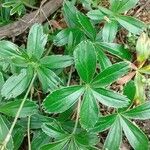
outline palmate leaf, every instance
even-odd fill
[[[2,143],[5,139],[7,135],[9,130],[2,116],[0,114],[0,147],[1,149],[1,145]],[[11,135],[9,142],[8,140],[8,145],[7,143],[6,147],[8,150],[13,150],[14,147],[13,142],[12,136]]]
[[[51,69],[55,69],[64,68],[69,66],[73,64],[73,58],[71,56],[67,55],[52,55],[50,56],[46,56],[41,59],[40,62],[43,66]]]
[[[120,108],[128,106],[129,102],[129,100],[126,96],[116,93],[116,92],[101,88],[96,88],[94,89],[93,87],[93,92],[94,96],[98,101],[107,106],[116,108]]]
[[[43,29],[42,25],[38,24],[34,24],[31,28],[29,32],[27,44],[27,52],[30,57],[34,57],[38,59],[41,57],[44,51],[47,40],[47,35],[43,33]]]
[[[17,100],[9,102],[3,104],[3,102],[0,106],[0,112],[8,116],[10,116],[15,117],[19,107],[22,102],[22,100]],[[38,112],[38,105],[35,104],[35,102],[27,100],[26,100],[22,109],[19,115],[19,117],[25,117],[30,116]]]
[[[150,119],[150,102],[145,102],[145,103],[140,105],[136,107],[121,113],[123,114],[123,115],[128,118],[133,119],[138,119],[143,120]]]
[[[139,0],[120,0],[122,1],[114,0],[110,0],[110,6],[111,4],[110,9],[114,12],[121,13],[125,13],[123,12],[127,11],[132,8],[137,4]]]
[[[122,139],[122,129],[119,117],[117,117],[115,121],[112,125],[105,141],[104,145],[104,149],[113,150],[118,150],[120,146]]]
[[[42,67],[42,66],[37,69],[37,74],[40,81],[42,85],[42,88],[44,92],[53,91],[57,89],[61,82],[60,78],[52,71],[49,69],[45,67]]]
[[[130,60],[131,58],[131,54],[130,54],[128,49],[124,48],[124,46],[119,44],[114,43],[100,42],[95,44],[98,45],[102,48],[100,49],[102,49],[107,52],[118,57],[122,59]]]
[[[127,30],[132,33],[135,34],[140,34],[143,30],[145,26],[145,24],[141,21],[137,19],[130,16],[120,16],[122,15],[118,16],[117,15],[116,19],[121,25],[122,26]]]
[[[116,118],[116,114],[112,114],[112,115],[103,116],[99,117],[98,121],[97,122],[95,125],[90,131],[95,133],[96,132],[102,132],[110,128],[111,126],[114,122]]]
[[[149,147],[149,143],[148,139],[144,133],[135,125],[129,120],[122,116],[121,118],[120,116],[121,125],[126,136],[129,142],[133,148],[137,150],[141,150],[141,145],[142,147],[142,149],[146,150],[150,149],[147,147]]]
[[[66,138],[64,137],[68,136],[68,133],[67,132],[63,130],[61,126],[57,124],[43,124],[42,127],[41,126],[43,132],[49,136],[58,140],[61,139]]]
[[[97,59],[98,59],[101,71],[102,71],[111,66],[112,64],[108,57],[106,55],[103,50],[100,46],[101,45],[95,44],[95,48],[97,53]]]
[[[99,111],[97,102],[90,88],[87,88],[83,97],[83,101],[81,106],[80,115],[80,122],[83,128],[88,129],[94,127],[94,126],[98,119]]]
[[[66,110],[67,110],[76,103],[79,97],[83,94],[84,90],[85,89],[81,86],[71,86],[69,87],[63,88],[55,91],[46,97],[46,98],[43,103],[43,107],[46,112],[51,113],[60,113],[65,111]]]
[[[116,36],[118,28],[118,22],[114,21],[109,21],[111,22],[106,22],[102,30],[102,37],[104,42],[113,42]]]
[[[34,134],[31,144],[31,149],[34,150],[41,150],[39,149],[50,141],[50,137],[44,133],[44,132],[40,130],[36,130],[34,133]]]
[[[88,17],[83,14],[84,13],[78,12],[77,15],[77,17],[81,30],[83,30],[83,31],[91,40],[95,40],[96,36],[96,31],[94,27],[88,18]]]
[[[83,81],[87,83],[91,82],[92,79],[95,73],[96,65],[96,56],[95,49],[93,45],[90,41],[84,41],[80,43],[76,48],[74,52],[75,66],[77,70],[78,73]]]
[[[130,68],[130,66],[128,62],[121,62],[119,63],[113,64],[113,65],[104,70],[100,73],[92,80],[91,85],[93,88],[97,88],[104,87],[109,85],[115,81],[120,78],[128,72]]]
[[[14,43],[7,41],[4,40],[0,41],[0,58],[8,58],[6,59],[10,58],[9,59],[13,57],[20,57],[18,56],[22,53],[20,53],[17,45],[13,44]]]
[[[21,92],[24,92],[28,86],[30,82],[32,77],[32,73],[25,69],[22,69],[20,74],[18,75],[13,75],[7,79],[7,80],[3,86],[1,92],[2,96],[6,98],[7,99],[14,98],[21,94],[23,93]]]

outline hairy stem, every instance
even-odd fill
[[[30,137],[30,123],[31,117],[29,115],[28,120],[27,128],[28,140],[28,150],[31,150],[31,146]]]
[[[0,150],[4,150],[5,149],[7,144],[9,141],[11,137],[11,135],[15,126],[21,111],[23,107],[29,93],[32,87],[34,81],[36,77],[36,74],[34,74],[34,77],[32,79],[27,91],[19,108],[17,112],[14,120],[8,133],[4,141],[3,142]]]

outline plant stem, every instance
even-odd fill
[[[77,107],[77,112],[75,124],[72,134],[75,134],[78,124],[80,112],[81,98],[80,96]]]
[[[29,115],[28,120],[27,130],[28,138],[28,150],[31,150],[31,146],[30,137],[30,123],[31,117]]]
[[[36,74],[34,74],[34,77],[32,79],[27,91],[23,99],[22,103],[21,103],[19,108],[17,112],[14,120],[8,133],[4,141],[3,142],[0,150],[4,150],[5,149],[7,144],[9,141],[11,137],[11,135],[15,126],[21,111],[23,107],[29,93],[32,87],[34,81],[36,77]]]
[[[73,66],[71,66],[68,78],[67,86],[71,85],[70,84],[71,79],[73,70]]]

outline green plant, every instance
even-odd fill
[[[22,143],[27,137],[28,143],[28,150],[35,150],[94,150],[102,149],[111,150],[119,150],[124,134],[134,150],[141,150],[141,144],[143,150],[149,150],[149,140],[142,130],[132,120],[143,120],[150,119],[150,102],[146,102],[145,90],[144,88],[143,79],[145,80],[145,74],[149,74],[150,67],[148,63],[149,55],[149,33],[143,33],[137,42],[136,51],[137,59],[137,63],[133,64],[132,54],[128,48],[127,50],[123,44],[112,43],[118,30],[119,23],[126,28],[135,33],[139,33],[145,25],[132,17],[120,15],[131,8],[131,4],[135,5],[138,1],[126,0],[119,1],[111,0],[110,10],[101,7],[97,10],[92,10],[87,14],[92,20],[78,10],[73,4],[73,2],[65,1],[63,7],[63,14],[68,27],[57,32],[48,39],[48,35],[44,33],[43,26],[39,24],[34,24],[31,28],[27,40],[27,46],[22,45],[18,46],[11,42],[4,40],[0,41],[0,100],[0,150],[19,150]],[[108,135],[100,148],[98,144],[103,131],[108,131]],[[106,20],[104,27],[100,32],[96,24],[95,20],[101,21]],[[60,46],[62,55],[55,55],[55,52],[51,51],[55,44],[54,51]],[[113,89],[113,85],[119,84],[120,80],[124,82],[120,86],[120,90]],[[92,19],[97,16],[99,19]],[[133,74],[130,78],[128,74]],[[75,78],[73,83],[71,78]]]

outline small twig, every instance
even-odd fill
[[[36,77],[36,74],[34,74],[34,76],[31,82],[25,95],[22,102],[21,103],[19,108],[17,112],[14,120],[8,133],[6,137],[3,142],[0,150],[4,150],[11,137],[13,130],[16,124],[19,117],[21,111],[23,107],[29,93],[31,89],[33,84]]]
[[[134,16],[138,17],[139,16],[139,12],[141,12],[150,2],[150,0],[146,0],[148,1],[142,6],[138,9],[134,15]]]

